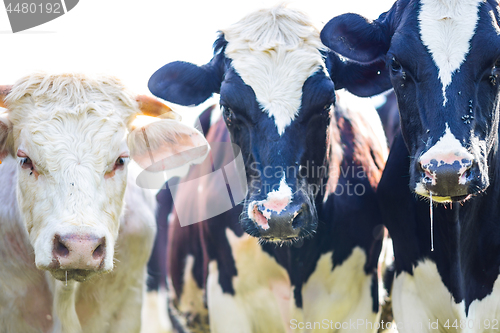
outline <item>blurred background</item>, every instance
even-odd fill
[[[59,18],[29,30],[12,34],[5,7],[0,4],[0,58],[2,65],[0,72],[0,84],[11,84],[24,75],[40,70],[57,73],[70,71],[75,72],[110,74],[117,76],[135,93],[149,94],[147,83],[149,78],[158,68],[171,61],[182,60],[201,65],[209,61],[212,56],[212,45],[216,38],[218,30],[227,27],[255,9],[271,7],[283,1],[269,0],[254,0],[250,1],[230,0],[212,0],[208,1],[194,0],[80,0],[75,8]],[[334,16],[347,12],[357,12],[373,20],[391,7],[393,0],[298,0],[288,1],[289,5],[308,13],[319,29]],[[174,107],[183,114],[185,121],[191,121],[204,106],[195,109]]]

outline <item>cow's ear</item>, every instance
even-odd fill
[[[9,153],[8,144],[7,144],[9,136],[12,130],[12,125],[8,118],[8,114],[5,109],[4,109],[0,107],[0,161],[4,159]]]
[[[388,24],[386,13],[382,14],[380,18],[374,21],[370,21],[363,17],[357,14],[348,13],[333,18],[325,25],[321,32],[321,40],[327,47],[343,56],[355,61],[362,63],[370,63],[382,57],[385,57],[390,45],[391,36],[387,28]]]
[[[331,78],[335,85],[335,89],[345,88],[355,95],[362,97],[369,97],[379,94],[392,88],[392,84],[390,80],[390,76],[386,65],[385,58],[380,58],[368,63],[362,63],[339,57],[336,53],[332,51],[328,53],[326,65]]]
[[[128,137],[128,144],[132,158],[144,169],[154,172],[173,169],[185,165],[195,164],[203,162],[207,155],[210,149],[209,144],[201,133],[195,129],[185,125],[176,120],[170,119],[162,119],[145,116],[137,116],[142,123],[131,132]]]
[[[213,95],[213,93],[218,93],[222,82],[224,57],[222,53],[217,53],[209,63],[202,66],[198,66],[191,63],[178,61],[167,64],[155,72],[149,80],[148,87],[152,94],[170,102],[186,106],[201,104]]]
[[[328,69],[337,89],[345,88],[354,94],[363,97],[372,96],[392,88],[389,74],[386,64],[386,54],[389,48],[392,36],[390,27],[395,7],[388,12],[382,14],[376,21],[370,21],[360,15],[348,13],[338,16],[330,20],[321,31],[321,41],[331,50],[327,58],[327,65]]]

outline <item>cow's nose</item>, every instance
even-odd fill
[[[57,262],[60,269],[69,269],[99,270],[103,265],[106,252],[105,238],[92,235],[82,235],[76,234],[60,235],[56,234],[54,238],[53,251],[53,257]]]
[[[422,156],[419,162],[423,175],[423,182],[427,188],[427,189],[440,196],[459,197],[467,194],[470,183],[472,179],[471,174],[474,161],[470,154],[454,154],[452,158],[441,158],[437,156],[432,158]]]
[[[264,204],[256,204],[253,209],[253,214],[251,214],[251,219],[260,226],[260,234],[262,238],[273,240],[284,240],[294,238],[301,237],[303,233],[303,229],[307,228],[311,224],[314,219],[307,203],[303,203],[299,204],[289,204],[284,210],[279,212],[268,209]],[[313,232],[314,228],[310,231]]]

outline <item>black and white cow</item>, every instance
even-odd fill
[[[394,91],[390,91],[390,92],[380,95],[380,99],[381,98],[385,99],[381,105],[377,106],[377,111],[380,117],[389,146],[390,148],[394,139],[394,138],[400,129],[400,125],[399,112],[397,104],[397,99]]]
[[[355,14],[345,14],[331,20],[322,31],[322,39],[332,50],[369,67],[371,62],[385,59],[388,68],[378,75],[384,81],[389,75],[397,96],[401,119],[402,136],[394,142],[379,188],[382,198],[386,224],[394,242],[396,273],[393,288],[393,307],[396,321],[402,323],[401,332],[434,332],[431,327],[439,326],[439,332],[493,332],[500,329],[500,243],[499,168],[498,141],[500,46],[499,1],[461,0],[398,0],[391,9],[372,22]],[[372,77],[367,79],[382,90],[389,88]],[[428,201],[441,203],[432,209]]]
[[[206,289],[211,332],[286,332],[291,331],[376,332],[379,309],[377,265],[382,245],[383,229],[375,192],[387,152],[386,142],[374,107],[365,103],[361,110],[345,106],[353,97],[346,93],[337,98],[335,111],[331,108],[336,99],[335,88],[359,89],[356,79],[379,71],[340,60],[334,53],[327,53],[320,42],[319,33],[300,11],[279,7],[253,13],[221,33],[214,46],[214,57],[207,65],[199,66],[184,62],[166,64],[151,77],[149,87],[152,93],[171,102],[186,105],[199,104],[215,93],[219,93],[223,116],[209,131],[207,139],[212,145],[211,158],[190,172],[187,181],[168,185],[178,187],[174,214],[170,222],[168,255],[169,277],[173,283],[175,309],[188,317],[188,324],[203,326],[207,312],[203,304],[203,294]],[[217,182],[208,176],[234,159],[233,150],[216,151],[213,144],[231,141],[241,149],[249,192],[241,205],[233,199],[235,207],[209,219],[206,213],[228,192],[227,179]],[[193,221],[204,222],[181,227],[181,214]],[[185,186],[196,179],[195,187]],[[291,246],[276,246],[285,242]]]

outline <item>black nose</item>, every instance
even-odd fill
[[[316,218],[312,212],[309,203],[301,203],[293,204],[288,205],[282,212],[271,211],[261,204],[259,204],[254,207],[252,219],[255,223],[259,224],[260,237],[272,241],[280,241],[303,237],[312,234],[314,231],[317,223]]]

